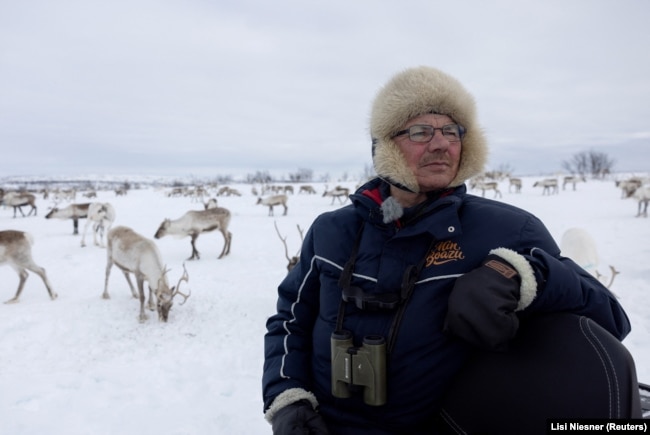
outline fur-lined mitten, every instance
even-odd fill
[[[479,348],[491,350],[505,350],[509,341],[515,336],[519,326],[519,319],[517,313],[527,307],[536,296],[537,284],[532,267],[523,256],[509,249],[499,248],[491,251],[481,266],[458,278],[448,300],[448,310],[445,326],[446,330]]]
[[[313,408],[311,404],[308,400],[304,399],[293,403],[279,410],[272,419],[272,429],[274,435],[329,435],[328,430],[322,418]]]

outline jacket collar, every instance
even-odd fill
[[[441,233],[436,228],[440,224],[444,225],[443,232],[447,239],[450,227],[444,223],[451,219],[457,223],[454,227],[460,232],[458,209],[463,198],[466,193],[466,186],[464,185],[431,193],[426,201],[413,207],[405,208],[400,218],[392,222],[384,222],[384,211],[382,207],[390,196],[390,185],[378,177],[364,184],[351,196],[351,200],[362,217],[373,224],[383,226],[394,226],[400,229],[406,229],[437,210],[447,209],[438,220],[432,221],[429,231],[433,233]]]

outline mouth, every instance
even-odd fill
[[[420,168],[425,168],[429,169],[440,170],[445,169],[450,167],[449,163],[448,163],[444,161],[433,161],[429,162],[426,162],[420,165]]]

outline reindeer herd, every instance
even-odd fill
[[[115,266],[122,271],[131,290],[132,296],[140,301],[139,322],[145,322],[148,317],[145,310],[145,281],[149,290],[149,295],[146,308],[157,311],[159,320],[167,322],[175,295],[183,297],[182,305],[191,294],[180,292],[181,283],[190,280],[184,264],[183,273],[176,286],[169,286],[168,271],[164,265],[161,254],[154,241],[123,225],[112,228],[117,213],[110,202],[71,203],[65,206],[58,206],[63,197],[57,195],[44,219],[72,220],[72,235],[79,235],[79,220],[86,219],[80,245],[85,248],[87,231],[92,228],[94,245],[107,250],[103,298],[110,299],[108,286],[111,269]],[[219,260],[230,253],[232,237],[229,227],[232,216],[230,210],[218,206],[217,198],[211,198],[203,204],[203,210],[189,210],[177,219],[164,218],[153,236],[154,240],[169,236],[180,238],[190,237],[191,254],[187,260],[200,260],[200,254],[196,246],[197,239],[201,233],[218,231],[222,234],[224,241]],[[19,283],[15,296],[5,303],[18,303],[30,270],[41,278],[52,301],[57,298],[45,270],[34,261],[32,254],[33,237],[29,233],[15,230],[0,231],[0,264],[9,264],[19,274]],[[24,191],[4,191],[0,189],[0,199],[3,207],[12,207],[14,219],[19,212],[22,217],[37,216],[36,194]],[[273,216],[273,206],[283,206],[285,216],[288,211],[288,194],[282,193],[258,198],[257,203],[269,207],[269,216]],[[338,186],[331,190],[325,189],[322,197],[331,197],[333,205],[335,198],[343,205],[349,194],[349,189]],[[298,261],[298,256],[289,257],[285,238],[281,236],[276,224],[276,229],[285,248],[288,264],[287,269],[291,270]],[[215,196],[242,196],[237,190],[221,188]],[[312,194],[317,193],[312,186],[301,186],[299,193]],[[174,188],[167,196],[178,196],[179,192]],[[298,226],[301,242],[303,238],[303,230]],[[92,195],[83,195],[88,198],[96,198],[96,192]],[[116,196],[123,196],[126,192],[116,192]],[[22,207],[30,207],[26,214]],[[131,277],[135,277],[135,287]],[[193,192],[204,192],[198,189]]]
[[[117,213],[110,202],[72,203],[60,208],[61,197],[57,196],[54,203],[45,215],[45,219],[72,220],[72,234],[79,234],[79,220],[86,219],[80,244],[84,248],[88,230],[92,227],[93,245],[106,249],[106,265],[103,298],[109,300],[108,283],[112,266],[116,266],[124,275],[134,298],[140,301],[139,321],[144,322],[147,318],[145,307],[152,311],[157,311],[159,320],[166,322],[175,297],[182,296],[181,306],[189,298],[190,293],[181,292],[180,285],[190,279],[183,264],[183,273],[175,286],[170,286],[168,274],[159,250],[153,240],[124,225],[113,227]],[[202,233],[217,231],[223,236],[223,246],[217,258],[222,259],[230,253],[233,234],[229,229],[232,217],[231,210],[219,206],[217,198],[210,198],[203,206],[203,210],[189,210],[177,219],[164,218],[153,235],[154,240],[170,236],[178,238],[190,237],[191,252],[187,260],[197,260],[201,258],[195,242]],[[0,264],[8,264],[18,273],[19,281],[15,296],[5,303],[18,302],[30,271],[40,277],[51,299],[55,300],[57,296],[44,268],[38,265],[32,257],[33,238],[29,233],[15,230],[2,230],[0,234]],[[621,198],[634,198],[638,203],[637,217],[647,217],[647,210],[650,199],[650,183],[647,178],[632,177],[627,179],[616,181],[616,187],[621,190]],[[6,192],[0,190],[2,208],[12,208],[13,218],[37,216],[36,194],[19,190]],[[289,198],[293,191],[285,188],[262,190],[267,196],[259,196],[256,190],[250,191],[257,196],[256,204],[268,207],[268,216],[274,216],[274,207],[279,206],[283,208],[283,215],[287,215]],[[472,191],[480,191],[482,196],[493,190],[495,199],[502,196],[498,181],[483,176],[470,180],[467,187]],[[542,187],[542,196],[558,194],[560,184],[557,178],[547,178],[534,182],[533,187]],[[339,186],[329,190],[326,185],[322,197],[344,204],[350,193],[350,189]],[[288,272],[297,264],[300,250],[294,255],[290,255],[286,240],[274,222],[276,232],[284,247]],[[508,177],[508,193],[521,194],[523,184],[521,178]],[[587,181],[582,177],[567,176],[563,179],[562,190],[570,185],[574,191],[577,183]],[[236,189],[222,189],[215,196],[242,196]],[[316,193],[312,186],[301,186],[296,195]],[[582,245],[594,244],[583,234],[581,239],[574,234],[574,239],[580,239]],[[609,286],[619,271],[610,265],[611,276]],[[148,300],[145,305],[145,281],[149,290]],[[300,245],[304,235],[299,225]],[[603,276],[599,271],[595,271],[597,278],[602,280]],[[177,191],[173,190],[167,196],[178,196]],[[136,286],[130,279],[135,276]],[[23,207],[29,207],[26,213]]]
[[[637,203],[637,212],[636,217],[647,217],[648,213],[647,209],[650,202],[650,178],[634,176],[623,180],[616,180],[614,185],[621,190],[621,198],[633,198]],[[515,177],[511,177],[506,174],[498,174],[498,178],[492,178],[497,176],[492,173],[486,173],[473,178],[467,182],[469,191],[479,191],[484,198],[487,191],[494,191],[494,198],[501,198],[502,194],[499,188],[499,183],[507,179],[508,183],[508,193],[521,193],[523,184],[521,178]],[[587,182],[586,177],[581,175],[571,175],[562,177],[562,182],[556,177],[546,178],[539,180],[533,182],[532,188],[541,188],[541,196],[559,195],[559,186],[562,185],[562,190],[566,190],[567,186],[571,186],[571,190],[576,191],[578,183],[583,183]]]

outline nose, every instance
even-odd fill
[[[431,139],[429,141],[426,146],[427,150],[431,152],[442,149],[445,150],[448,148],[450,142],[444,136],[441,129],[436,128]]]

